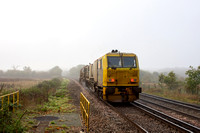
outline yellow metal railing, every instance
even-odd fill
[[[87,128],[87,133],[89,130],[89,119],[90,107],[90,103],[85,96],[81,93],[80,96],[80,106],[83,119]]]
[[[4,103],[4,98],[5,100],[7,96],[7,100],[5,102],[7,102],[8,106],[11,102],[13,105],[13,112],[15,112],[15,105],[16,103],[18,108],[19,102],[19,91],[15,91],[17,92],[10,93],[2,96],[0,96],[1,103],[0,106],[1,104],[1,109],[0,110],[3,110]],[[9,105],[8,107],[8,112],[9,110]],[[12,99],[10,102],[11,97]]]

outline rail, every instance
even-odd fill
[[[187,108],[189,108],[196,111],[200,111],[200,106],[198,105],[190,104],[182,102],[175,100],[168,99],[161,97],[157,96],[144,93],[141,93],[140,96],[142,96],[154,99],[165,102],[172,104],[177,104],[175,105],[181,106]]]
[[[89,132],[89,119],[90,107],[90,103],[87,99],[83,94],[84,93],[80,93],[80,103],[81,113],[84,121],[87,128],[87,132]]]
[[[127,116],[120,112],[113,106],[109,103],[101,99],[100,100],[114,111],[120,116],[128,122],[134,126],[132,127],[135,127],[137,131],[138,132],[143,133],[147,133],[149,132],[142,127],[127,117]]]
[[[131,104],[142,110],[146,113],[147,113],[155,118],[164,122],[170,126],[174,127],[175,128],[181,132],[200,132],[200,128],[197,127],[182,121],[174,118],[163,113],[152,108],[140,103],[136,101],[133,103]]]
[[[148,103],[152,105],[153,105],[166,109],[177,113],[191,118],[194,119],[200,120],[200,117],[199,117],[192,115],[189,114],[175,109],[165,106],[152,102],[147,100],[141,99],[137,102],[143,101],[142,102]]]
[[[0,110],[3,110],[4,104],[6,104],[4,101],[4,99],[6,99],[5,102],[6,100],[8,106],[8,110],[9,112],[9,107],[10,103],[14,104],[12,105],[13,109],[13,112],[15,112],[15,105],[16,103],[18,108],[19,102],[19,91],[17,91],[15,92],[0,96],[1,103],[0,106],[1,104],[1,109]]]

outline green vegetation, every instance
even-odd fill
[[[199,94],[200,86],[200,66],[196,69],[191,66],[190,65],[190,70],[186,71],[186,75],[188,75],[188,77],[186,79],[186,86],[187,92],[194,94]]]
[[[165,83],[168,88],[168,89],[173,90],[171,89],[176,89],[176,88],[178,84],[176,83],[178,83],[177,80],[176,74],[172,71],[169,73],[168,74],[166,77],[162,72],[159,76],[159,84],[161,87],[162,89],[163,87],[163,85],[161,84]]]
[[[151,79],[157,79],[153,75],[154,74],[143,72],[143,75],[141,75],[141,86],[143,90],[142,91],[146,93],[172,99],[190,103],[199,104],[200,104],[200,91],[199,93],[200,85],[200,66],[196,69],[190,66],[190,70],[186,71],[186,75],[189,76],[185,79],[182,77],[177,77],[177,75],[172,71],[166,74],[160,73],[162,74],[158,74],[158,81],[156,82]],[[152,80],[147,80],[150,79]]]
[[[28,131],[34,127],[38,124],[35,119],[32,119],[35,117],[39,115],[44,114],[72,112],[76,109],[75,108],[72,104],[69,103],[70,101],[68,94],[67,86],[69,82],[70,81],[66,79],[62,79],[54,78],[54,79],[42,82],[29,88],[21,90],[20,95],[20,102],[23,106],[19,109],[16,111],[19,113],[13,113],[8,111],[8,107],[2,111],[0,111],[0,132],[19,132]],[[26,114],[22,112],[24,111],[22,110],[27,110]],[[64,126],[63,129],[65,128]]]
[[[69,82],[69,80],[65,79],[54,79],[52,80],[43,82],[34,87],[35,89],[37,88],[41,88],[34,91],[33,92],[31,87],[30,90],[32,92],[27,93],[28,96],[30,93],[34,93],[34,97],[36,95],[38,95],[34,101],[33,99],[34,107],[31,107],[31,111],[30,109],[27,114],[25,119],[23,120],[24,126],[25,124],[27,128],[31,129],[33,127],[33,123],[37,124],[36,123],[32,121],[35,116],[38,116],[38,114],[47,114],[68,113],[73,112],[75,111],[75,107],[71,104],[69,103],[70,101],[70,99],[68,95],[68,91],[67,86]],[[51,126],[45,130],[48,130],[46,131],[58,130],[57,127],[51,127]],[[49,92],[48,95],[44,93],[43,96],[39,93],[43,91],[43,89]],[[49,124],[56,126],[57,126],[54,120]],[[44,101],[42,102],[37,102],[37,99],[41,99]],[[64,128],[66,127],[62,127],[62,130],[66,129]],[[48,101],[46,98],[47,95]],[[60,126],[59,129],[61,128]]]
[[[60,85],[56,90],[53,95],[52,95],[48,97],[48,101],[41,105],[37,106],[37,109],[36,110],[40,112],[51,113],[66,113],[73,112],[74,110],[74,106],[70,104],[69,105],[69,100],[70,100],[68,95],[68,91],[66,87],[69,81],[67,80],[62,80],[62,81]]]
[[[144,82],[147,83],[158,83],[158,77],[159,73],[157,72],[150,73],[150,72],[142,70],[140,70],[140,79],[143,84]]]
[[[8,111],[8,106],[4,106],[3,108],[4,109],[0,111],[0,132],[4,133],[5,132],[9,133],[12,132],[10,133],[15,132],[22,132],[26,129],[24,128],[26,127],[22,126],[21,121],[22,118],[25,113],[21,112],[11,113],[13,112]]]
[[[55,93],[56,89],[58,89],[61,84],[61,80],[57,78],[55,78],[53,79],[48,81],[44,81],[28,89],[25,89],[21,90],[20,95],[20,100],[22,104],[22,105],[27,106],[31,105],[30,104],[31,101],[32,105],[39,104],[41,104],[45,102],[48,102],[48,97],[53,94]]]
[[[53,121],[51,121],[51,124],[55,124],[55,122]]]
[[[149,89],[143,88],[143,92],[154,95],[162,97],[176,100],[185,102],[195,104],[200,104],[200,99],[198,95],[190,94],[187,93],[183,90],[178,89],[172,90],[167,89],[153,88]]]

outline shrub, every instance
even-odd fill
[[[13,113],[9,111],[8,110],[8,106],[4,106],[3,110],[0,111],[0,132],[7,133],[14,132],[18,132],[20,133],[24,131],[25,129],[21,124],[21,120],[23,116],[26,113],[22,114],[17,113]]]

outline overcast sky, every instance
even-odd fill
[[[29,66],[34,70],[47,70],[57,65],[64,69],[68,69],[79,64],[84,64],[93,63],[93,61],[113,49],[117,49],[122,52],[132,52],[138,55],[140,66],[143,69],[156,69],[172,67],[184,67],[188,68],[190,65],[196,67],[200,64],[200,0],[123,0],[103,0],[99,1],[93,0],[89,1],[85,0],[57,0],[53,1],[49,0],[36,0],[32,1],[26,0],[23,1],[19,0],[2,0],[0,3],[0,70],[12,69],[12,66],[20,66],[17,68],[21,69],[25,66]]]

